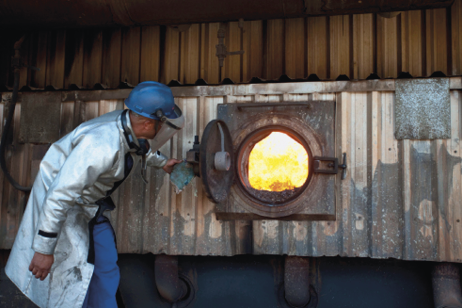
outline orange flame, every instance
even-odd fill
[[[253,188],[258,190],[279,191],[290,190],[303,185],[308,177],[308,155],[304,147],[286,134],[278,132],[272,132],[270,135],[256,144],[250,154],[249,159],[249,180],[250,184]]]

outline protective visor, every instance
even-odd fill
[[[162,117],[160,121],[162,122],[162,126],[150,143],[151,145],[151,151],[154,152],[158,150],[161,147],[170,139],[180,130],[184,127],[185,121],[184,116],[183,116],[180,108],[175,104],[174,112],[177,118],[172,118]]]

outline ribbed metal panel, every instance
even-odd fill
[[[177,103],[184,111],[187,120],[185,128],[160,150],[167,155],[182,159],[191,147],[194,135],[200,135],[208,122],[216,117],[217,103],[336,100],[336,149],[338,158],[346,151],[348,157],[348,172],[345,180],[337,179],[337,220],[325,222],[283,221],[217,221],[214,212],[214,206],[205,196],[198,178],[179,195],[174,192],[165,173],[161,170],[149,170],[149,185],[141,181],[138,168],[113,196],[118,208],[110,215],[117,235],[119,253],[162,253],[182,255],[284,254],[310,256],[343,256],[462,262],[461,164],[462,160],[460,140],[462,115],[462,86],[460,78],[451,78],[451,140],[409,140],[397,141],[394,137],[394,81],[353,83],[349,82],[325,83],[300,83],[173,88]],[[0,248],[7,249],[11,247],[21,217],[24,195],[13,190],[8,183],[3,183],[0,223]],[[43,146],[13,144],[10,168],[22,184],[28,179]],[[85,101],[78,113],[86,120],[124,106],[122,98],[129,92],[120,89],[120,100]],[[73,128],[78,104],[71,101],[62,103],[62,136]],[[19,119],[20,108],[17,109],[16,124]],[[18,133],[15,125],[15,139]]]
[[[242,29],[237,21],[227,22],[225,42],[228,51],[244,50],[245,54],[225,57],[224,67],[220,70],[216,53],[218,23],[198,23],[180,27],[162,26],[147,26],[127,28],[84,29],[68,29],[37,32],[32,29],[23,45],[24,60],[30,65],[41,67],[40,71],[21,70],[21,86],[43,88],[50,86],[60,89],[68,89],[73,85],[91,90],[95,85],[116,88],[123,84],[135,85],[146,80],[160,81],[167,84],[172,80],[191,85],[201,78],[210,84],[220,84],[225,77],[236,83],[247,83],[254,77],[273,81],[286,74],[291,79],[305,78],[314,73],[322,80],[335,80],[342,74],[351,79],[366,79],[372,72],[382,78],[397,78],[401,72],[408,72],[415,77],[427,77],[437,71],[449,76],[460,75],[462,71],[461,48],[462,0],[455,0],[450,8],[405,11],[393,18],[385,18],[375,13],[300,18],[245,21]],[[8,71],[14,43],[23,32],[7,35],[0,49],[0,85],[12,86],[13,79]]]

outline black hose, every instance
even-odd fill
[[[8,137],[12,121],[14,116],[15,106],[17,101],[19,86],[19,79],[20,75],[19,71],[20,63],[20,47],[25,37],[23,36],[20,40],[16,42],[14,46],[15,50],[14,62],[14,85],[13,89],[12,100],[10,104],[9,103],[8,113],[2,135],[1,139],[0,148],[0,166],[6,177],[13,187],[21,191],[28,192],[30,191],[32,187],[25,187],[16,182],[8,171],[7,169],[5,157],[7,137]]]

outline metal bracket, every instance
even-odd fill
[[[33,70],[40,71],[40,68],[38,68],[34,66],[27,65],[27,64],[23,62],[21,57],[13,56],[11,58],[11,67],[16,68],[20,68],[24,67]]]
[[[339,165],[338,160],[338,158],[334,157],[323,157],[315,156],[314,159],[314,170],[312,170],[316,173],[331,174],[337,174],[339,168],[343,169],[341,178],[343,181],[346,177],[346,171],[347,167],[346,160],[346,153],[343,153],[343,164]],[[321,166],[321,162],[329,162],[326,167],[332,168],[334,169],[322,169]]]
[[[219,44],[216,45],[216,56],[218,57],[219,61],[219,67],[223,67],[224,63],[224,59],[229,55],[229,56],[234,55],[239,55],[244,54],[245,50],[229,52],[227,51],[227,47],[225,46],[224,41],[226,33],[226,25],[222,22],[218,30],[217,37],[219,40]],[[242,30],[243,26],[243,21],[242,19],[242,23],[240,19],[239,24],[239,26]]]
[[[193,148],[186,153],[186,161],[192,165],[193,167],[194,174],[199,177],[200,177],[199,164],[200,144],[199,140],[199,136],[195,135],[194,141]]]
[[[220,123],[217,123],[220,132],[221,142],[221,151],[215,152],[214,162],[214,166],[216,170],[223,171],[228,171],[231,166],[231,158],[229,153],[225,151],[225,139],[222,127],[221,127]],[[196,134],[194,143],[193,148],[186,153],[186,162],[190,163],[193,167],[194,174],[199,177],[200,177],[199,165],[200,161],[200,145],[199,138]]]

